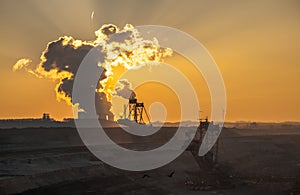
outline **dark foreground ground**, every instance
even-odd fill
[[[58,128],[56,129],[18,129],[0,130],[0,194],[137,194],[272,194],[300,194],[300,129],[296,128],[264,129],[224,129],[219,140],[218,164],[212,168],[205,160],[193,156],[191,152],[187,151],[171,163],[158,169],[144,172],[132,172],[119,170],[103,163],[94,157],[83,145],[75,129]],[[120,129],[110,129],[113,139],[125,147],[134,148],[135,144],[142,145],[147,148],[153,145],[158,145],[169,139],[173,134],[175,128],[164,128],[161,133],[151,138],[155,143],[148,140],[137,139],[126,134],[120,134]]]

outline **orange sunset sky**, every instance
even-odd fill
[[[122,28],[125,24],[129,23],[135,26],[149,24],[170,26],[181,30],[193,36],[206,47],[218,65],[223,77],[227,94],[227,106],[226,121],[300,121],[300,0],[261,0],[245,1],[231,0],[227,1],[197,0],[184,0],[179,1],[171,0],[113,0],[99,1],[67,0],[63,1],[55,0],[50,1],[30,0],[19,1],[13,0],[0,0],[0,92],[0,118],[7,118],[40,117],[43,112],[49,112],[53,118],[60,119],[67,117],[72,117],[72,109],[63,101],[56,101],[54,88],[56,83],[48,79],[40,79],[23,70],[12,72],[12,67],[20,58],[31,58],[33,65],[37,65],[42,52],[46,47],[47,43],[65,35],[82,40],[95,40],[94,32],[104,24],[112,23]],[[177,67],[188,76],[196,90],[200,105],[204,115],[210,115],[210,96],[206,85],[201,75],[195,72],[189,61],[175,54],[164,61]],[[156,86],[141,86],[136,89],[139,98],[148,105],[155,101],[160,101],[165,104],[168,113],[167,120],[172,121],[178,120],[176,114],[178,110],[173,103],[177,101],[172,92],[162,86]]]

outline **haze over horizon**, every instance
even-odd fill
[[[1,26],[0,43],[0,88],[2,92],[0,98],[1,118],[21,118],[40,117],[43,112],[49,112],[56,120],[72,116],[72,107],[63,101],[57,102],[54,90],[56,83],[48,79],[41,79],[23,70],[13,72],[12,67],[19,60],[23,58],[33,59],[31,65],[35,66],[40,63],[40,56],[46,48],[48,43],[64,36],[71,36],[79,40],[88,41],[95,40],[95,32],[104,24],[114,24],[122,28],[127,24],[131,24],[135,26],[151,24],[156,25],[165,25],[179,29],[192,35],[206,47],[218,65],[223,77],[227,93],[227,106],[226,121],[300,121],[299,111],[300,107],[300,60],[299,56],[300,46],[300,2],[295,0],[283,1],[271,1],[271,0],[244,2],[234,0],[228,1],[205,1],[201,0],[175,1],[139,1],[135,0],[123,1],[49,1],[45,6],[43,2],[37,0],[15,1],[4,0],[0,2],[0,22]],[[204,80],[194,70],[191,63],[175,53],[172,57],[164,59],[166,62],[177,67],[189,77],[193,86],[197,86],[196,91],[204,116],[210,115],[210,96]],[[137,87],[136,92],[139,99],[148,105],[158,99],[164,104],[168,112],[167,121],[176,121],[178,110],[174,104],[178,103],[171,91],[161,85],[154,84]],[[162,108],[156,107],[153,112],[160,113]],[[156,94],[152,94],[155,87]]]

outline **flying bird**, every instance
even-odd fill
[[[171,172],[168,176],[168,177],[172,177],[174,175],[175,171]]]
[[[144,174],[142,178],[150,178],[150,176],[146,174]]]

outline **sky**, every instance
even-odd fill
[[[43,112],[49,112],[53,118],[60,119],[67,117],[72,117],[72,108],[63,101],[57,101],[54,90],[56,83],[48,79],[41,79],[23,70],[12,72],[12,66],[21,58],[32,58],[32,64],[38,64],[42,53],[50,42],[61,36],[70,36],[82,40],[95,40],[95,32],[104,24],[113,24],[122,27],[129,23],[135,26],[153,24],[173,27],[192,35],[206,47],[218,65],[224,80],[227,96],[227,102],[226,121],[300,121],[300,60],[299,56],[300,46],[300,2],[296,0],[263,0],[243,1],[233,0],[225,1],[203,0],[187,0],[183,1],[167,0],[127,0],[85,1],[81,0],[51,1],[29,0],[20,1],[12,0],[0,0],[0,91],[0,118],[40,117]],[[165,61],[176,66],[181,66],[196,87],[196,92],[204,115],[210,115],[210,98],[208,90],[203,78],[194,72],[188,61],[175,55]],[[138,97],[148,105],[153,101],[161,101],[171,105],[165,105],[168,112],[167,120],[171,121],[178,120],[174,114],[179,110],[169,103],[177,101],[169,90],[161,86],[145,86],[143,91],[142,86],[137,89]],[[155,90],[156,98],[152,98]],[[94,11],[93,20],[90,16]]]

